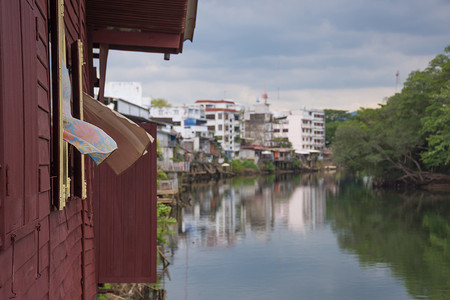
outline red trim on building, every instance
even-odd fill
[[[234,101],[226,100],[198,100],[194,103],[215,103],[213,104],[222,103],[235,104],[235,102]]]
[[[216,112],[220,111],[229,112],[237,112],[237,110],[224,108],[208,108],[204,110],[207,112]]]

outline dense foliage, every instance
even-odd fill
[[[417,183],[424,183],[436,178],[436,173],[450,174],[450,72],[449,45],[446,49],[446,54],[437,55],[425,70],[412,72],[407,79],[401,92],[391,97],[378,109],[360,109],[353,119],[345,122],[337,128],[333,145],[335,161],[341,165],[345,165],[355,170],[361,170],[381,178],[394,178]]]
[[[326,146],[330,146],[333,142],[335,137],[335,133],[337,128],[343,122],[352,119],[352,114],[344,110],[343,110],[324,109],[325,121],[325,140]]]
[[[235,159],[231,161],[232,172],[237,173],[243,173],[248,172],[252,173],[256,171],[259,171],[259,169],[253,161],[249,160],[243,160],[243,161],[236,159]]]

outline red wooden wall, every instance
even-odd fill
[[[93,163],[86,159],[86,176],[88,187],[88,197],[84,200],[72,196],[63,210],[56,210],[51,207],[52,189],[50,172],[51,154],[50,60],[48,14],[50,4],[54,4],[57,0],[0,0],[0,299],[95,299],[98,279],[102,282],[156,282],[156,178],[156,142],[152,144],[148,154],[120,177],[112,176],[104,165],[94,174]],[[92,91],[96,77],[92,67],[92,50],[87,40],[86,17],[86,0],[65,0],[65,11],[66,43],[69,48],[78,38],[84,43],[84,56],[86,63],[83,69],[83,91]],[[94,225],[98,227],[97,243],[101,260],[96,261],[94,237]],[[142,126],[156,138],[156,125],[147,125]],[[94,217],[94,197],[96,201],[98,221]],[[108,222],[112,222],[113,234],[109,233]],[[108,185],[112,184],[118,193],[112,193]],[[104,265],[112,261],[111,266]],[[97,275],[97,267],[101,268]]]
[[[15,296],[15,299],[94,299],[96,292],[95,259],[94,250],[92,208],[92,197],[84,200],[74,197],[69,200],[65,209],[60,211],[51,211],[50,152],[51,129],[50,122],[49,41],[48,24],[48,3],[54,0],[0,0],[0,299],[8,299]],[[66,38],[69,45],[79,37],[87,46],[85,18],[85,0],[66,0],[65,9]],[[90,90],[89,69],[85,67],[83,76],[86,90]],[[92,165],[87,163],[88,190],[92,195],[91,174]]]
[[[118,176],[105,164],[95,169],[94,180],[94,199],[95,207],[94,214],[96,222],[95,231],[96,242],[97,274],[99,283],[111,283],[156,282],[156,175],[156,141],[149,146],[148,153],[142,157],[130,168]],[[156,124],[139,124],[154,137],[156,137]]]

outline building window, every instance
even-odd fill
[[[222,127],[223,128],[221,124],[218,125],[218,130],[221,131],[222,131]]]
[[[209,126],[207,127],[208,131],[214,131],[215,130],[215,126]]]
[[[282,132],[288,132],[288,129],[283,129]]]
[[[206,119],[213,120],[215,120],[215,114],[208,114],[207,116],[206,114]]]
[[[222,119],[222,113],[219,113],[218,115],[218,119]]]

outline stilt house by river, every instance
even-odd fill
[[[99,101],[92,101],[95,86],[99,87],[99,100],[103,99],[108,49],[163,53],[165,59],[182,51],[183,42],[192,37],[195,24],[196,0],[34,0],[0,0],[0,299],[95,299],[98,283],[113,282],[151,282],[156,280],[156,142],[138,144],[146,138],[131,140],[122,133],[128,129],[126,120],[102,107],[93,108]],[[66,120],[74,124],[96,129],[102,138],[116,140],[118,148],[98,167],[89,157],[78,152],[77,136],[70,135]],[[156,137],[156,124],[141,125],[151,136]],[[94,60],[99,60],[99,79],[94,64]],[[98,162],[100,151],[89,155]]]

